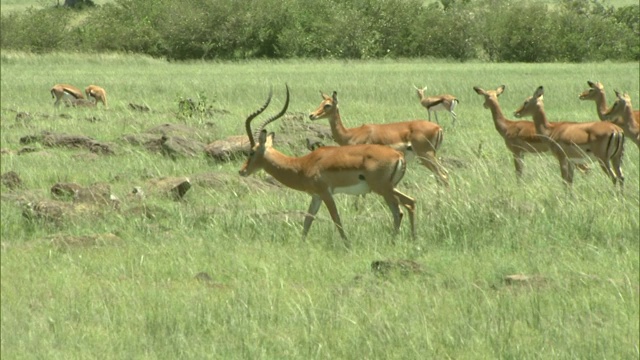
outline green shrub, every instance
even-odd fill
[[[0,47],[4,49],[11,49],[35,52],[38,53],[54,51],[66,47],[70,42],[70,37],[69,24],[73,14],[69,9],[62,8],[40,9],[30,8],[22,13],[11,13],[8,15],[3,15],[0,22],[1,38]]]
[[[202,59],[297,58],[327,58],[352,59],[418,57],[448,58],[463,61],[473,59],[507,62],[596,61],[607,59],[628,61],[640,59],[640,6],[607,7],[599,0],[565,0],[551,4],[535,2],[500,0],[444,0],[427,5],[421,0],[332,0],[321,2],[313,0],[253,0],[238,2],[219,0],[187,0],[178,2],[165,0],[115,0],[102,6],[85,9],[82,13],[61,7],[53,7],[3,15],[0,22],[0,46],[5,49],[45,52],[49,51],[132,52],[175,60]]]

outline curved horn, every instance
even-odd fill
[[[248,116],[245,122],[246,131],[249,138],[251,148],[255,147],[255,142],[253,134],[251,130],[251,128],[250,124],[252,120],[263,112],[268,106],[272,98],[272,93],[273,95],[272,89],[270,89],[268,97],[266,101],[263,106]]]
[[[286,85],[286,98],[284,106],[282,110],[277,114],[264,121],[260,126],[256,133],[257,134],[261,132],[265,127],[267,125],[276,120],[284,115],[288,108],[290,97],[289,88],[287,83]]]

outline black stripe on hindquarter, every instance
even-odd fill
[[[607,146],[607,154],[609,159],[613,158],[615,156],[621,151],[621,147],[623,146],[624,142],[624,136],[621,137],[619,133],[615,131],[610,135],[609,140]],[[615,149],[611,152],[612,145],[615,145]],[[612,143],[615,141],[615,144]]]
[[[404,176],[404,174],[406,170],[406,161],[403,159],[405,158],[401,158],[396,161],[392,174],[391,172],[390,180],[394,186],[401,181]],[[402,173],[397,180],[397,181],[394,182],[395,176],[399,169]]]

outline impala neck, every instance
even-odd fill
[[[304,185],[307,181],[303,169],[301,158],[288,156],[271,147],[265,152],[262,166],[263,170],[287,187],[298,190],[305,191],[305,189],[300,185]]]
[[[536,128],[537,133],[545,136],[549,134],[549,128],[550,126],[544,110],[544,106],[541,104],[536,110],[532,117]]]
[[[606,120],[602,117],[607,111],[606,94],[605,96],[604,92],[599,92],[596,98],[595,99],[596,106],[598,115],[600,120],[602,121]]]
[[[329,120],[333,138],[340,145],[347,145],[351,137],[348,130],[344,126],[341,120],[341,118],[338,107],[336,108],[334,113],[329,117]]]
[[[634,115],[634,111],[631,107],[627,106],[626,106],[622,112],[621,123],[624,125],[637,127],[639,125],[638,124]]]
[[[503,114],[498,102],[497,101],[491,101],[489,102],[490,106],[489,106],[491,111],[495,127],[498,132],[503,133],[506,131],[506,125],[505,121],[506,119]]]

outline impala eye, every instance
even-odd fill
[[[332,107],[332,105],[330,104],[325,104],[323,108],[326,109],[328,109]]]

